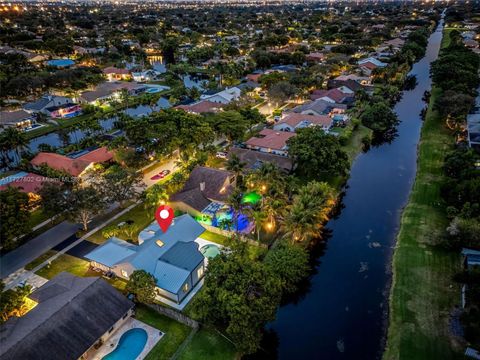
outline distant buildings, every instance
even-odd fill
[[[218,92],[211,94],[204,94],[200,96],[201,101],[202,100],[207,100],[210,102],[216,103],[227,104],[235,100],[239,99],[241,95],[241,91],[239,88],[235,87],[230,87],[232,88],[227,88],[219,92]]]
[[[288,152],[288,148],[287,143],[288,139],[289,139],[297,134],[294,133],[269,129],[263,129],[259,134],[251,138],[245,142],[246,147],[250,149],[282,156],[287,156]]]
[[[63,171],[72,176],[77,177],[82,177],[88,169],[90,169],[95,163],[103,163],[111,161],[113,158],[113,152],[108,151],[106,147],[102,147],[94,150],[85,150],[73,153],[65,156],[55,153],[39,152],[30,162],[33,167],[39,167],[43,165],[46,165],[51,168],[59,171]]]
[[[103,74],[105,74],[108,80],[109,81],[130,80],[132,77],[128,69],[122,69],[111,66],[104,69],[103,70]]]
[[[291,132],[295,132],[297,129],[315,126],[321,127],[324,131],[328,131],[332,125],[333,121],[329,116],[323,115],[313,115],[297,113],[289,113],[282,119],[276,123],[273,127],[274,130]]]

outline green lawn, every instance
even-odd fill
[[[85,260],[66,254],[62,254],[48,265],[37,271],[36,274],[47,279],[51,279],[58,274],[64,271],[69,272],[80,277],[87,277],[100,276],[100,273],[98,273],[89,269],[89,262]],[[24,267],[28,270],[34,268],[52,256],[56,253],[54,250],[50,250]],[[105,279],[113,286],[122,291],[125,289],[126,282],[124,280],[116,278],[118,279]]]
[[[349,157],[350,163],[352,163],[358,154],[362,151],[363,147],[362,139],[366,136],[371,135],[372,131],[368,128],[360,124],[357,129],[353,131],[352,135],[346,145],[342,147]]]
[[[418,166],[416,179],[408,204],[403,213],[393,260],[393,280],[390,298],[390,317],[386,350],[383,359],[388,360],[400,359],[411,360],[437,359],[435,360],[463,358],[453,351],[451,340],[448,333],[448,323],[449,313],[453,306],[460,301],[460,287],[452,281],[452,275],[459,270],[460,264],[458,254],[432,246],[448,224],[440,194],[440,186],[442,179],[442,165],[446,151],[452,147],[454,138],[444,127],[437,113],[431,110],[431,105],[439,93],[439,89],[433,89],[429,110],[422,131],[418,154]]]
[[[186,347],[179,357],[180,360],[195,360],[199,359],[220,360],[224,360],[235,359],[237,356],[234,346],[226,339],[219,334],[214,330],[204,328],[197,332],[190,343]]]
[[[136,309],[136,318],[141,321],[158,329],[165,333],[164,337],[160,340],[150,352],[145,359],[148,360],[155,360],[170,359],[177,349],[187,337],[192,329],[187,326],[158,313],[151,309],[143,305],[138,305]]]
[[[49,219],[49,216],[44,213],[41,208],[39,208],[29,213],[31,214],[30,215],[29,220],[29,224],[32,228],[37,225],[38,225],[48,219]]]
[[[151,223],[154,219],[154,211],[150,208],[146,209],[143,203],[141,203],[133,208],[129,211],[118,218],[107,226],[108,227],[115,226],[123,222],[129,221],[133,221],[137,228],[137,231],[132,235],[132,240],[136,241],[139,233]],[[106,241],[102,234],[102,230],[100,230],[90,236],[88,240],[95,243],[100,244]],[[121,235],[118,236],[126,241],[127,239]]]

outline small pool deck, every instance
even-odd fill
[[[148,338],[144,348],[136,360],[143,360],[158,342],[165,334],[159,330],[148,325],[138,320],[133,318],[129,318],[121,327],[114,332],[100,348],[94,351],[90,354],[88,354],[87,359],[92,360],[101,360],[105,356],[114,351],[117,346],[122,335],[129,330],[136,328],[140,328],[145,330],[148,334]]]

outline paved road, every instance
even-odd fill
[[[42,254],[74,235],[79,229],[79,225],[64,221],[21,246],[5,255],[0,258],[0,277],[3,278],[16,271],[35,259]]]

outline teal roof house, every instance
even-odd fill
[[[136,270],[144,270],[156,277],[157,287],[157,294],[170,300],[180,303],[203,277],[205,270],[205,258],[199,250],[199,246],[195,240],[206,230],[189,215],[186,214],[175,218],[167,232],[163,233],[156,222],[151,224],[139,234],[139,245],[135,245],[120,239],[113,237],[89,253],[85,257],[91,261],[91,266],[106,272],[112,272],[118,277],[128,280],[130,275]]]

